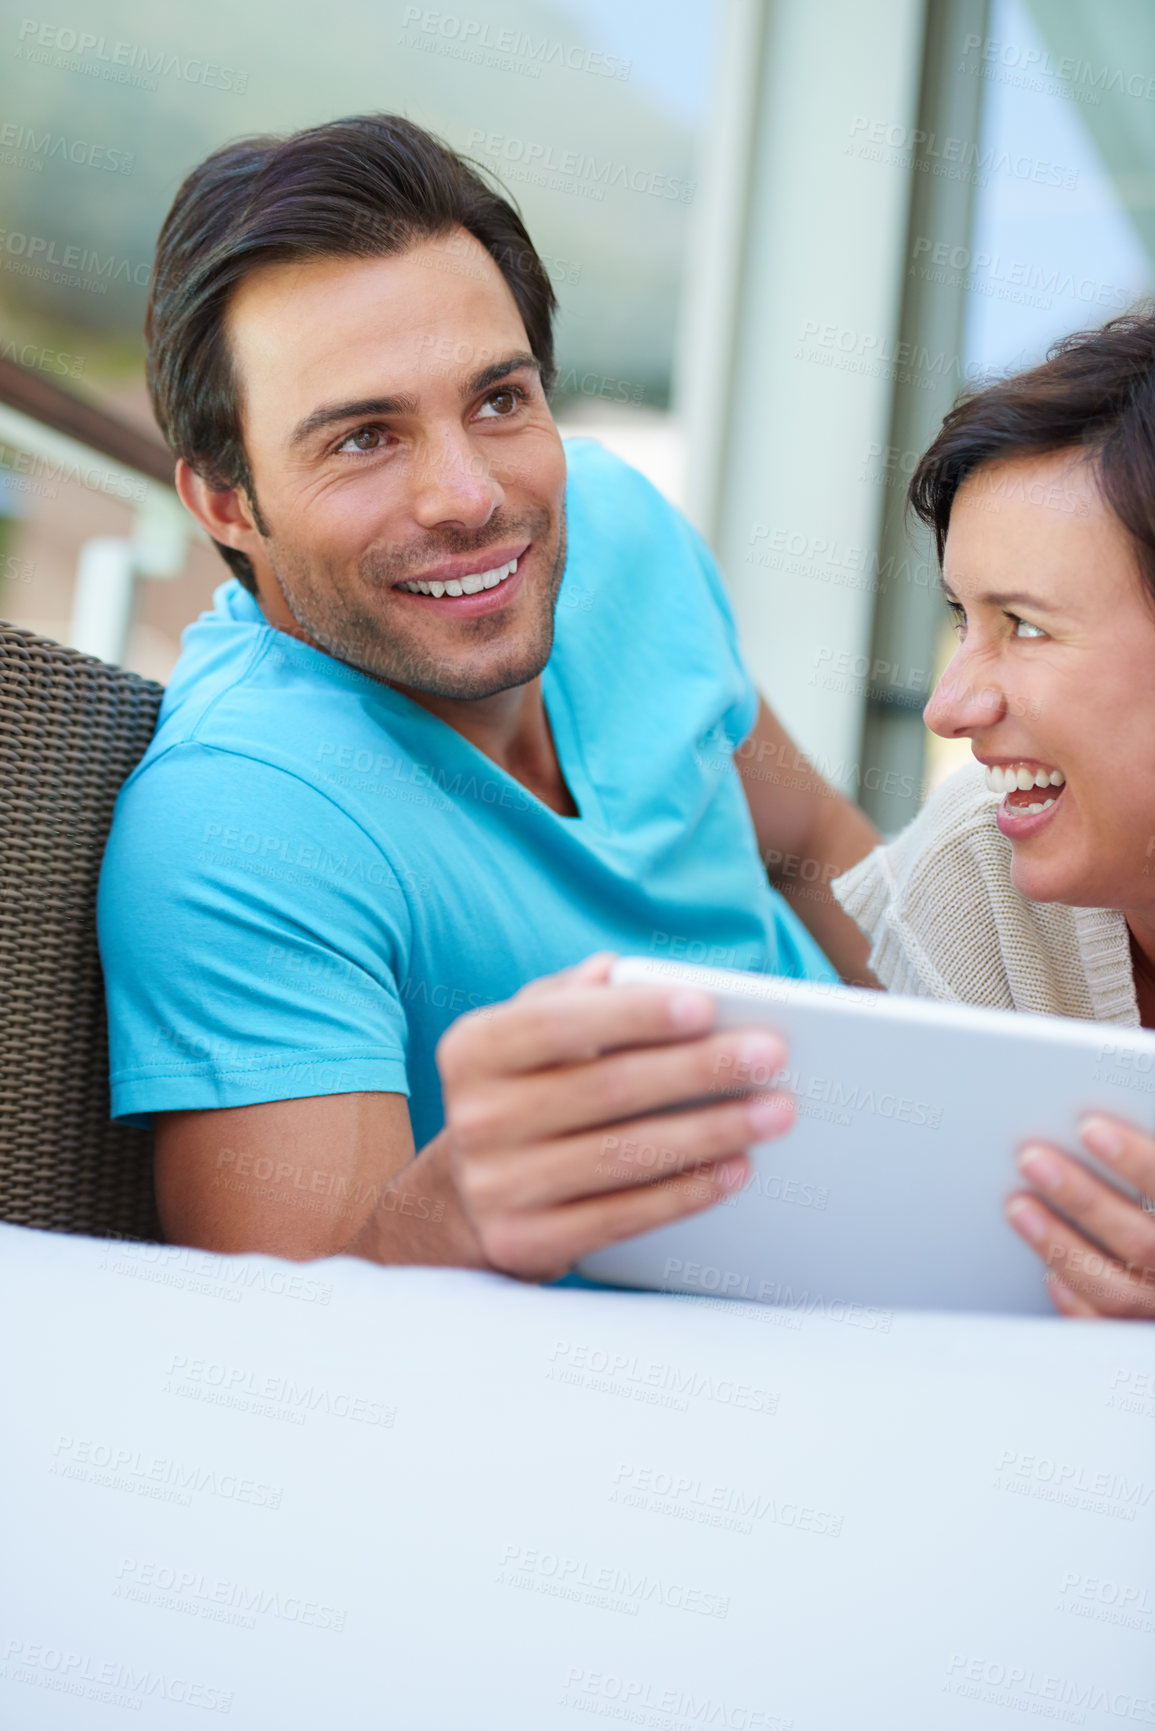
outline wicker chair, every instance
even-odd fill
[[[155,729],[163,689],[151,682],[0,621],[0,1218],[18,1224],[100,1236],[160,1239],[153,1189],[151,1136],[109,1122],[107,1031],[95,926],[95,896],[102,853],[119,787],[143,754]]]

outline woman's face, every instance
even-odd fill
[[[959,647],[924,711],[928,727],[945,738],[968,736],[993,790],[1003,793],[996,822],[1012,844],[1013,885],[1028,899],[1138,911],[1155,908],[1155,607],[1143,585],[1132,541],[1097,491],[1093,467],[1077,452],[991,462],[966,480],[955,497],[944,554],[943,587],[959,626]]]

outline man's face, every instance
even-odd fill
[[[251,547],[262,604],[275,624],[284,606],[304,636],[336,657],[394,685],[445,699],[477,700],[525,683],[540,674],[552,647],[553,612],[565,562],[565,458],[516,304],[496,263],[470,234],[457,230],[388,258],[340,258],[267,266],[244,281],[230,304],[227,329],[241,394],[243,437],[266,534]]]

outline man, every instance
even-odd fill
[[[876,841],[867,820],[806,767],[782,790],[768,764],[800,761],[743,670],[721,581],[699,539],[643,479],[588,441],[564,451],[548,409],[554,296],[517,215],[467,164],[411,123],[378,115],[225,148],[185,181],[161,233],[147,328],[152,403],[177,460],[177,488],[235,573],[186,639],[151,749],[121,794],[102,877],[99,918],[109,1002],[114,1113],[156,1125],[158,1202],[170,1237],[209,1247],[307,1257],[348,1249],[384,1261],[455,1262],[551,1279],[591,1249],[714,1203],[746,1176],[745,1148],[789,1126],[790,1104],[759,1088],[786,1056],[767,1033],[715,1034],[702,995],[606,987],[610,951],[688,954],[735,966],[828,979],[862,969],[864,941],[830,898],[813,894]],[[804,928],[770,887],[760,858],[805,860]],[[737,1098],[718,1085],[734,1073],[753,1080]]]

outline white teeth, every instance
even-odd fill
[[[472,594],[495,587],[516,571],[519,559],[514,559],[501,566],[482,573],[472,573],[459,580],[444,582],[413,580],[401,583],[398,587],[407,592],[428,595],[438,598],[446,594],[456,597],[466,594]]]
[[[1003,795],[1015,791],[1028,791],[1033,788],[1062,787],[1065,783],[1065,776],[1061,770],[1036,769],[1027,766],[996,765],[987,767],[985,773],[986,785],[989,791]]]

